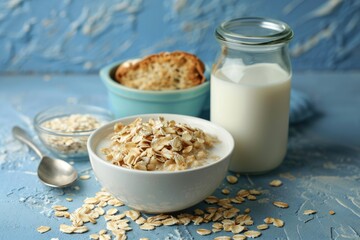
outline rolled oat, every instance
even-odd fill
[[[37,228],[37,231],[40,233],[44,233],[49,231],[52,229],[48,226],[41,226]]]
[[[238,178],[235,176],[229,175],[226,177],[227,181],[231,184],[234,184],[238,182]]]
[[[101,126],[101,122],[96,118],[90,115],[86,114],[73,114],[68,116],[56,118],[41,123],[41,127],[55,133],[60,135],[52,135],[45,133],[40,134],[41,139],[52,149],[61,154],[66,155],[86,153],[87,151],[87,142],[88,136],[65,136],[74,133],[93,131],[94,130]]]
[[[274,218],[273,221],[273,225],[277,227],[283,227],[284,225],[284,221],[283,221],[280,219]]]
[[[234,234],[233,239],[242,239],[259,237],[262,233],[251,229],[264,230],[268,228],[268,224],[272,224],[277,227],[283,227],[285,223],[280,219],[268,217],[263,220],[267,224],[262,224],[252,227],[250,227],[255,223],[249,214],[251,210],[247,208],[243,210],[244,214],[241,214],[239,208],[232,205],[232,203],[240,204],[250,197],[261,194],[262,191],[242,189],[237,194],[236,198],[218,198],[214,196],[210,196],[204,200],[209,206],[203,209],[198,208],[194,210],[193,214],[187,213],[181,213],[176,215],[168,214],[160,214],[147,217],[140,212],[135,210],[131,210],[121,211],[121,209],[110,206],[118,205],[122,206],[124,204],[115,198],[109,193],[103,190],[97,193],[95,197],[86,198],[83,205],[70,214],[66,211],[67,207],[60,205],[54,205],[53,209],[58,209],[61,211],[55,211],[56,216],[61,216],[68,215],[72,225],[60,224],[60,231],[70,234],[75,233],[82,233],[89,230],[84,224],[90,222],[95,224],[97,219],[102,215],[106,221],[106,227],[108,231],[102,230],[97,234],[91,234],[89,237],[93,239],[118,239],[125,240],[127,232],[133,230],[130,226],[130,221],[134,221],[139,229],[150,231],[162,226],[169,226],[178,224],[187,225],[191,223],[194,225],[199,225],[203,223],[213,222],[210,230],[201,228],[196,231],[199,235],[205,235],[223,231]],[[213,239],[231,239],[231,237],[225,236],[220,236]],[[108,205],[107,211],[102,208]],[[283,205],[287,203],[279,202]],[[243,232],[243,234],[237,234]]]
[[[204,235],[202,236],[207,235],[208,235],[212,233],[212,231],[207,229],[197,229],[197,231],[196,232],[200,235]]]
[[[170,171],[181,170],[198,167],[206,164],[209,159],[217,160],[217,157],[210,155],[208,151],[218,140],[197,128],[194,128],[186,124],[177,123],[172,120],[167,122],[164,118],[160,117],[156,120],[150,118],[147,122],[143,122],[141,118],[138,118],[128,125],[124,125],[120,122],[114,125],[114,133],[111,139],[112,141],[110,146],[101,150],[105,155],[107,160],[115,165],[121,166],[126,168],[149,171],[160,170],[166,170]]]
[[[261,232],[252,230],[250,230],[245,232],[244,231],[244,235],[249,238],[256,238],[260,236],[261,234]]]
[[[317,211],[315,210],[306,210],[302,213],[305,215],[311,215],[317,213]]]
[[[269,183],[269,185],[274,187],[278,187],[282,185],[282,181],[277,179],[273,180]]]
[[[280,208],[288,208],[289,206],[287,203],[279,201],[275,201],[274,203],[273,201],[273,205]]]

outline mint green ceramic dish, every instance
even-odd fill
[[[140,90],[127,87],[122,85],[114,80],[114,76],[116,67],[123,62],[121,61],[106,66],[100,70],[100,76],[108,91],[108,99],[110,108],[116,118],[124,117],[132,115],[151,113],[169,113],[195,116],[199,116],[208,99],[210,87],[208,76],[206,81],[200,85],[192,88],[181,90],[154,91]]]

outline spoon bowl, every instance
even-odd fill
[[[36,154],[41,158],[38,168],[37,173],[40,180],[46,185],[52,187],[60,188],[65,187],[70,185],[77,180],[78,175],[74,167],[65,161],[60,159],[55,159],[44,155],[32,140],[26,132],[26,131],[19,127],[15,126],[12,130],[13,136],[17,139],[26,144],[33,149]]]
[[[40,180],[46,185],[53,187],[65,187],[71,185],[77,178],[77,173],[71,165],[64,161],[59,159],[55,159],[47,156],[43,156],[40,163],[38,167],[37,173]]]

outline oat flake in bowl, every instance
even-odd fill
[[[43,122],[41,125],[42,127],[47,129],[64,133],[73,133],[77,132],[90,131],[100,127],[100,123],[97,118],[94,117],[88,114],[73,114],[64,117],[56,118]]]
[[[51,108],[40,113],[35,117],[34,122],[35,128],[42,142],[50,151],[63,158],[81,158],[87,156],[87,150],[86,146],[89,135],[96,129],[112,119],[112,115],[104,109],[92,106],[84,105],[72,105],[70,106],[63,106]]]
[[[120,121],[114,125],[114,133],[111,139],[111,146],[102,149],[102,152],[106,155],[106,159],[112,163],[126,168],[149,171],[160,170],[172,171],[189,169],[201,166],[211,161],[214,161],[219,158],[209,153],[208,149],[218,142],[217,138],[205,133],[201,129],[192,127],[187,124],[178,123],[173,120],[167,121],[161,116],[156,119],[150,118],[146,123],[140,118],[136,118],[131,124],[123,125]]]

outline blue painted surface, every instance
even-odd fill
[[[349,70],[360,69],[360,2],[356,0],[316,0],[312,1],[298,0],[285,1],[249,0],[238,1],[234,0],[194,0],[145,1],[139,0],[78,1],[72,0],[53,1],[41,0],[34,1],[24,0],[0,0],[0,72],[66,72],[95,73],[103,66],[118,60],[138,57],[161,51],[183,50],[195,53],[207,63],[211,65],[219,48],[213,36],[214,29],[220,22],[233,18],[249,16],[271,17],[286,21],[295,30],[295,37],[291,45],[291,52],[294,70]]]
[[[286,225],[282,228],[271,227],[263,232],[261,239],[360,239],[360,116],[359,73],[331,73],[323,74],[305,73],[294,75],[293,86],[310,95],[318,115],[304,123],[296,125],[290,128],[288,151],[285,161],[279,168],[267,174],[258,176],[241,176],[238,183],[232,186],[224,182],[214,194],[223,197],[219,190],[228,187],[232,196],[240,189],[261,189],[265,192],[255,201],[249,201],[237,206],[241,212],[250,207],[255,226],[248,227],[254,230],[256,225],[263,223],[263,219],[268,216],[282,218]],[[75,166],[80,174],[90,174],[92,178],[86,181],[77,181],[75,185],[81,187],[77,191],[74,186],[62,190],[49,188],[41,184],[35,174],[38,162],[36,155],[27,148],[11,137],[11,126],[18,125],[24,127],[34,136],[34,140],[38,141],[32,126],[32,119],[36,113],[51,106],[72,103],[92,104],[106,107],[106,91],[98,76],[71,75],[19,76],[0,75],[0,230],[0,239],[88,239],[88,235],[106,227],[104,220],[99,220],[97,224],[87,224],[90,232],[80,235],[67,235],[60,232],[58,227],[62,223],[70,224],[69,220],[54,217],[51,205],[62,204],[68,206],[72,212],[81,205],[83,200],[101,189],[94,176],[88,161],[75,162]],[[136,224],[131,224],[134,230],[128,233],[128,239],[138,239],[143,236],[152,239],[210,239],[220,235],[231,235],[231,233],[218,233],[205,237],[200,237],[195,230],[199,228],[210,228],[211,224],[182,226],[162,227],[150,232],[140,231]],[[276,200],[286,201],[291,206],[287,209],[279,209],[270,204]],[[267,186],[270,181],[277,178],[283,181],[283,187],[273,188]],[[36,232],[36,228],[41,225],[51,226],[52,230],[43,234]],[[305,209],[315,209],[318,213],[309,217],[302,214]],[[66,202],[65,197],[72,197],[74,202]],[[194,207],[204,208],[206,204],[202,203]],[[328,214],[329,209],[337,213],[332,216]],[[118,207],[122,212],[127,207]],[[314,88],[314,84],[323,87]],[[188,213],[194,209],[187,209]]]

